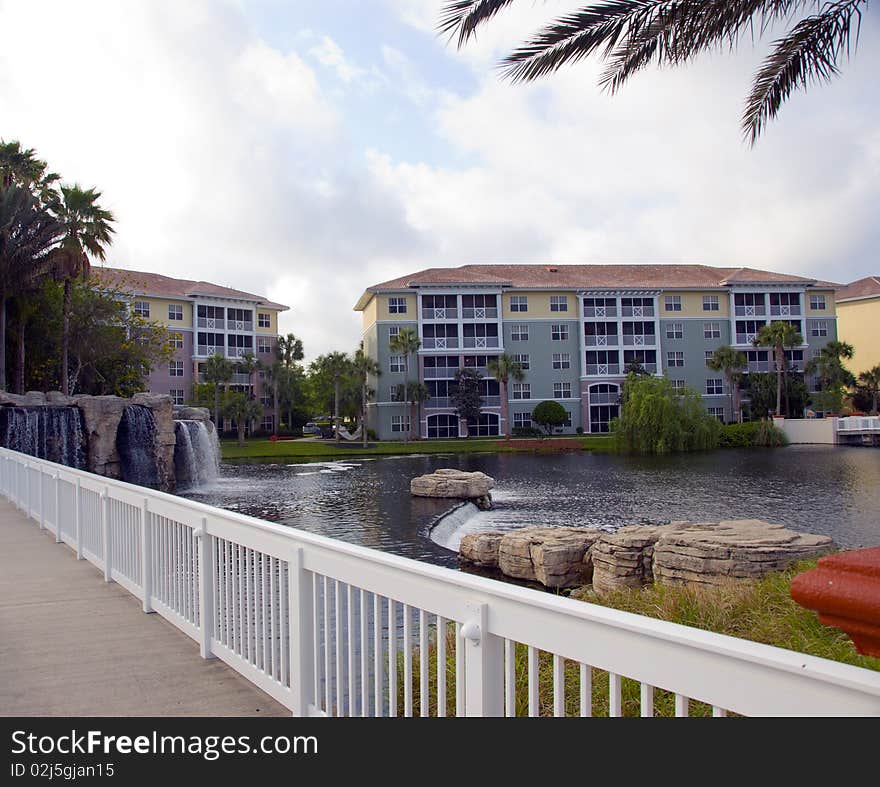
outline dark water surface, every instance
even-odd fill
[[[455,548],[463,532],[537,525],[590,526],[613,530],[625,525],[676,520],[708,521],[729,518],[761,518],[803,531],[830,535],[840,547],[880,546],[880,449],[796,446],[765,450],[729,450],[658,457],[631,457],[608,454],[531,455],[523,454],[419,456],[357,459],[309,464],[223,464],[217,484],[184,494],[190,498],[337,539],[441,565],[456,566],[455,554],[434,541],[429,534],[432,526],[455,502],[410,497],[410,479],[443,466],[482,471],[496,478],[495,511],[479,512],[471,506],[463,507],[442,522],[433,535],[442,545]]]

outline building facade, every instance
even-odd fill
[[[854,349],[853,359],[847,365],[856,376],[880,364],[880,297],[880,276],[870,276],[851,283],[839,291],[837,299],[838,327],[840,339],[852,345]]]
[[[431,396],[419,409],[417,435],[430,438],[504,434],[507,427],[531,427],[531,412],[541,400],[559,400],[569,415],[563,432],[606,433],[619,411],[618,399],[628,366],[637,360],[649,373],[668,376],[675,386],[699,390],[708,411],[720,419],[731,419],[730,397],[721,374],[706,365],[717,347],[731,345],[747,354],[750,372],[773,371],[772,353],[751,344],[761,326],[777,319],[794,323],[804,338],[804,344],[787,351],[793,369],[798,370],[828,342],[837,338],[834,284],[801,277],[744,268],[718,268],[700,265],[468,265],[457,268],[431,268],[368,288],[354,308],[363,314],[363,347],[379,364],[383,373],[370,384],[377,392],[367,420],[380,439],[399,439],[409,426],[405,405],[397,400],[397,388],[403,381],[404,359],[390,351],[390,339],[404,327],[416,331],[420,340],[417,364],[411,363],[411,379],[425,383]],[[450,398],[457,368],[473,367],[482,374],[483,409],[479,421],[466,425],[457,417]],[[489,375],[487,363],[502,353],[517,357],[526,373],[523,382],[509,381],[506,401],[501,401],[499,382]]]
[[[278,332],[278,315],[289,307],[269,301],[261,296],[205,282],[180,279],[144,272],[102,267],[94,267],[91,275],[100,284],[126,293],[131,309],[144,318],[161,323],[170,333],[175,355],[166,365],[152,370],[148,382],[150,392],[170,395],[176,405],[190,401],[194,383],[201,381],[208,357],[218,353],[233,361],[250,352],[267,366],[276,359]],[[278,414],[273,411],[274,401],[261,371],[247,374],[236,371],[229,387],[259,399],[264,408],[263,430],[273,430]]]

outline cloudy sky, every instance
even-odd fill
[[[738,121],[751,76],[768,42],[707,56],[686,69],[645,71],[613,98],[596,88],[597,63],[583,63],[528,87],[501,82],[494,67],[501,55],[543,21],[578,4],[568,0],[524,1],[485,28],[476,43],[459,52],[433,32],[442,0],[69,0],[0,0],[0,138],[22,140],[68,180],[99,188],[117,217],[117,238],[107,262],[115,266],[204,280],[260,293],[291,306],[280,327],[304,338],[308,359],[331,350],[353,350],[360,336],[360,317],[351,308],[366,286],[425,267],[481,263],[699,262],[729,266],[750,266],[844,281],[880,272],[880,109],[876,76],[880,71],[880,13],[866,12],[858,52],[835,83],[794,96],[754,150],[742,142]]]

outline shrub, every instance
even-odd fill
[[[583,434],[584,430],[583,431],[583,427],[579,426],[576,429],[576,433],[579,435]]]
[[[744,448],[758,446],[779,446],[787,444],[784,433],[770,422],[766,421],[758,421],[728,424],[721,427],[719,438],[719,446],[729,448]]]
[[[532,427],[525,427],[519,426],[517,427],[513,427],[512,434],[514,437],[525,438],[530,438],[542,436],[542,433],[538,430]]]
[[[568,418],[568,414],[565,409],[559,402],[548,400],[540,403],[536,406],[531,416],[533,423],[535,423],[545,431],[547,435],[552,434],[553,429],[564,424]]]

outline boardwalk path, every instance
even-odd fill
[[[13,505],[0,498],[0,716],[289,716],[287,710],[217,659],[202,660],[197,644],[156,614],[143,614],[140,602],[115,583],[105,584],[103,574],[86,561],[77,561],[75,553],[23,516]]]

